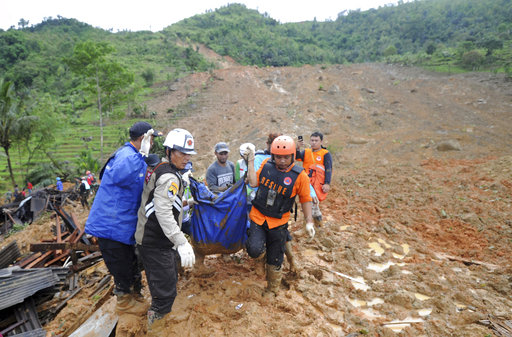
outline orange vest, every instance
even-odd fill
[[[321,201],[325,200],[327,196],[327,193],[323,192],[322,187],[325,181],[325,172],[324,157],[328,152],[328,150],[323,148],[317,151],[313,151],[309,148],[305,150],[303,162],[304,162],[303,166],[310,177],[310,182],[314,189],[317,195],[317,198]]]
[[[328,150],[323,148],[317,151],[313,152],[310,148],[305,149],[305,150],[303,162],[303,166],[308,174],[309,174],[310,168],[315,165],[318,164],[324,167],[324,157],[328,152]]]

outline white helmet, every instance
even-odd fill
[[[240,154],[243,158],[244,152],[245,152],[247,148],[251,148],[253,151],[254,153],[255,151],[255,145],[251,143],[245,143],[240,146]]]
[[[170,131],[166,137],[165,141],[164,141],[163,145],[170,148],[170,149],[174,149],[186,154],[197,154],[194,150],[194,139],[192,135],[186,129],[177,128]]]

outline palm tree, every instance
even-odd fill
[[[14,139],[18,138],[19,134],[21,131],[21,126],[33,119],[33,116],[23,115],[21,112],[19,102],[16,96],[15,89],[13,82],[0,78],[0,145],[4,150],[7,158],[8,168],[13,188],[16,184],[13,173],[9,150]]]

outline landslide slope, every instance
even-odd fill
[[[420,69],[381,64],[306,66],[299,68],[257,68],[228,64],[225,68],[206,73],[193,74],[177,82],[160,84],[159,93],[147,102],[149,111],[157,111],[157,129],[167,132],[176,126],[188,129],[195,136],[198,154],[193,158],[196,177],[204,175],[207,166],[214,160],[213,145],[224,140],[232,149],[230,160],[237,161],[239,144],[250,142],[263,149],[268,132],[280,132],[293,136],[304,135],[306,140],[313,131],[324,131],[326,145],[333,155],[334,165],[332,191],[321,207],[324,214],[324,225],[320,227],[314,240],[308,241],[302,229],[302,215],[290,227],[294,240],[294,252],[301,268],[298,276],[291,275],[285,262],[285,277],[278,297],[270,302],[260,296],[266,282],[255,261],[241,251],[227,260],[215,255],[206,258],[207,273],[187,270],[180,278],[177,297],[172,312],[148,333],[153,336],[344,336],[353,333],[374,336],[484,336],[492,331],[478,322],[489,317],[511,319],[512,270],[510,263],[512,236],[511,196],[512,182],[511,126],[512,96],[511,84],[499,76],[477,73],[453,75],[430,73]],[[63,333],[91,304],[89,298],[76,296],[46,329],[55,334]],[[143,335],[145,320],[132,317],[121,321],[117,335]],[[37,234],[25,232],[23,237],[38,241]],[[85,219],[86,212],[80,212],[80,219]]]
[[[307,242],[301,230],[301,218],[290,227],[295,239],[295,252],[303,269],[298,278],[286,276],[280,296],[272,302],[262,300],[260,293],[265,284],[263,276],[255,274],[256,264],[242,252],[228,262],[214,256],[205,263],[215,271],[205,276],[188,272],[182,279],[174,310],[160,327],[181,335],[305,335],[342,335],[365,331],[374,336],[393,336],[399,329],[405,336],[483,336],[491,330],[476,323],[489,315],[510,317],[512,313],[510,256],[512,239],[511,194],[512,183],[511,162],[511,84],[501,77],[482,73],[451,75],[426,72],[420,69],[381,64],[306,66],[299,68],[266,68],[234,66],[208,73],[195,74],[168,86],[173,88],[148,102],[149,109],[157,111],[164,130],[182,126],[194,134],[199,153],[194,160],[197,176],[202,175],[213,160],[213,144],[225,140],[232,149],[230,160],[238,160],[237,147],[244,142],[252,142],[262,149],[268,132],[275,131],[293,136],[304,135],[306,139],[315,130],[324,132],[326,145],[334,156],[333,191],[321,206],[326,220],[313,242]],[[166,118],[169,110],[187,116],[176,123]],[[414,322],[406,325],[383,325],[394,321]]]

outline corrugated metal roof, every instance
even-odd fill
[[[25,270],[18,267],[11,267],[13,268],[1,269],[0,272],[0,310],[7,308],[24,301],[24,299],[30,297],[38,291],[55,285],[59,281],[57,276],[53,273],[51,269],[29,269]]]
[[[21,256],[18,246],[16,241],[12,241],[11,243],[0,249],[0,268],[4,268],[8,267],[11,263]]]

